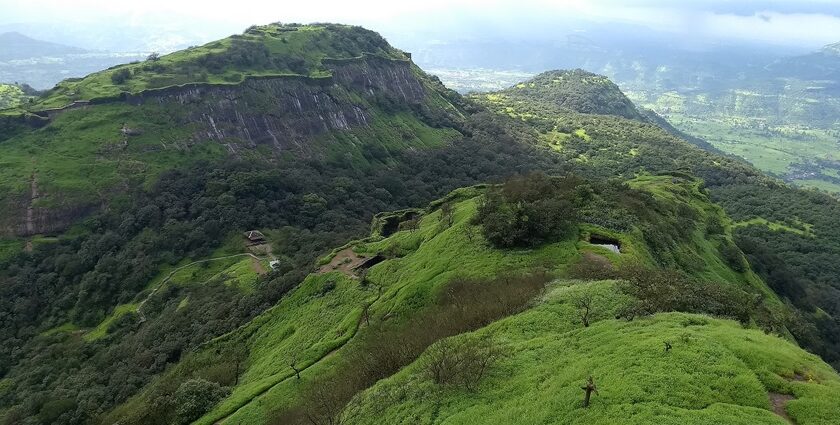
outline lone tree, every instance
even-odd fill
[[[578,313],[585,328],[590,325],[590,319],[593,312],[593,303],[594,297],[590,294],[583,294],[574,300],[575,307],[579,308],[578,309]]]
[[[160,58],[160,54],[156,52],[152,52],[152,53],[148,55],[147,60],[150,61],[158,61]]]
[[[292,357],[289,364],[290,367],[294,372],[297,380],[300,380],[300,371],[301,370],[296,367],[296,357]]]
[[[363,304],[363,318],[367,326],[370,326],[369,320],[370,314],[370,309],[371,305],[370,303],[367,303]]]
[[[441,221],[446,223],[447,227],[451,227],[454,222],[454,211],[453,207],[451,203],[444,203],[441,207]]]
[[[585,385],[580,388],[585,391],[585,396],[583,404],[583,407],[586,408],[590,405],[590,397],[593,392],[598,396],[598,391],[596,386],[591,375],[589,377]]]

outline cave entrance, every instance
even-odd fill
[[[621,242],[616,239],[601,235],[596,234],[592,234],[589,238],[588,242],[593,245],[602,247],[619,254],[621,253]]]
[[[374,256],[366,259],[354,268],[352,269],[356,272],[360,272],[364,270],[368,269],[381,262],[387,259],[385,256],[380,254]]]

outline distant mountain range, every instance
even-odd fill
[[[16,82],[28,84],[37,89],[41,90],[50,88],[61,80],[72,77],[81,77],[91,72],[128,61],[143,59],[147,54],[143,52],[135,53],[118,53],[103,51],[94,51],[72,46],[40,40],[28,36],[15,31],[0,33],[0,83],[11,83]]]
[[[34,58],[46,56],[58,56],[87,53],[88,51],[81,48],[43,41],[31,38],[18,32],[8,32],[0,34],[0,61],[5,61]]]

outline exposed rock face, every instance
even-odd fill
[[[33,174],[30,181],[30,189],[28,193],[22,194],[2,203],[5,209],[4,214],[0,215],[0,236],[29,236],[39,234],[48,234],[60,231],[65,229],[76,220],[89,214],[96,209],[97,205],[84,204],[63,205],[59,208],[42,206],[37,202],[41,195],[38,188],[37,177]]]
[[[234,154],[238,149],[270,144],[279,150],[300,146],[308,139],[332,131],[339,131],[369,125],[372,115],[370,111],[371,105],[398,105],[402,107],[421,104],[426,96],[426,89],[414,73],[409,62],[370,58],[357,60],[335,61],[329,64],[334,76],[321,78],[281,77],[248,79],[240,85],[224,86],[205,85],[151,92],[129,99],[131,103],[152,102],[181,104],[186,112],[185,123],[199,126],[193,137],[194,141],[215,140],[228,146]]]
[[[79,102],[44,113],[43,119],[49,119],[69,109],[87,108],[95,112],[97,103],[122,102],[137,105],[152,102],[175,107],[184,125],[194,129],[191,143],[217,142],[226,146],[232,154],[262,145],[281,151],[290,149],[304,153],[312,150],[310,140],[321,135],[370,125],[373,119],[373,108],[391,110],[418,108],[426,102],[428,89],[414,71],[410,62],[368,56],[360,59],[325,61],[333,76],[320,78],[287,77],[248,78],[243,83],[229,86],[202,84],[147,91],[138,95],[125,95],[117,99],[101,99],[94,102]],[[98,209],[96,204],[79,205],[73,202],[62,202],[60,194],[48,193],[50,207],[39,206],[37,188],[34,176],[32,193],[7,194],[3,203],[6,209],[0,220],[0,236],[24,236],[59,232],[80,218]]]

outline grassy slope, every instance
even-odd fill
[[[32,174],[36,174],[39,188],[44,195],[37,201],[43,203],[70,201],[95,201],[102,191],[120,184],[150,184],[161,171],[197,161],[217,159],[224,155],[224,147],[218,144],[202,143],[183,150],[175,142],[185,140],[190,134],[189,126],[176,125],[177,110],[156,105],[131,106],[122,104],[97,105],[94,109],[69,111],[59,116],[47,126],[4,141],[1,148],[0,176],[5,195],[28,191]],[[119,133],[123,123],[143,130],[143,134],[127,139]]]
[[[431,424],[520,423],[625,424],[785,424],[785,420],[771,412],[768,391],[795,395],[796,399],[789,402],[787,411],[797,424],[830,424],[840,413],[840,407],[833,399],[840,386],[840,377],[820,359],[779,338],[743,328],[738,323],[689,314],[669,313],[627,322],[611,318],[625,300],[618,294],[614,282],[575,283],[557,283],[536,307],[476,332],[491,336],[502,347],[502,358],[475,392],[437,386],[424,375],[422,359],[362,394],[347,414],[350,423]],[[597,322],[583,329],[572,301],[579,293],[596,294]],[[593,376],[599,391],[589,409],[581,408],[582,386],[588,376]],[[669,341],[674,349],[664,352],[664,341]],[[805,376],[808,381],[793,381],[796,375]]]
[[[456,223],[452,228],[444,229],[439,225],[439,212],[427,215],[417,232],[400,232],[384,240],[354,245],[357,251],[369,253],[380,252],[391,246],[408,255],[380,263],[371,269],[368,278],[374,285],[383,286],[382,294],[377,300],[375,287],[364,290],[355,282],[338,273],[309,277],[290,299],[269,312],[268,316],[281,316],[294,323],[295,333],[311,334],[310,328],[327,326],[329,317],[322,312],[322,323],[310,323],[305,313],[298,314],[301,309],[289,310],[294,299],[314,290],[327,279],[337,279],[368,295],[366,299],[376,299],[371,308],[371,315],[378,317],[389,314],[402,318],[432,302],[439,288],[455,276],[491,276],[503,270],[517,270],[528,269],[541,259],[552,259],[563,262],[571,262],[578,256],[573,241],[547,246],[538,251],[502,252],[468,242],[461,232],[475,208],[475,200],[467,200],[456,207]],[[309,347],[304,358],[298,358],[300,364],[305,365],[329,352],[334,346],[317,346],[322,334],[316,333],[308,340],[286,340],[281,336],[287,331],[283,325],[265,323],[258,318],[251,326],[259,326],[260,330],[251,337],[253,363],[232,395],[197,423],[213,423],[222,418],[227,418],[226,423],[262,423],[270,410],[293,402],[301,384],[290,378],[291,371],[285,359],[302,347]],[[331,326],[341,329],[349,325],[358,323],[361,316],[361,299],[345,296],[331,304],[331,312],[346,311],[346,315],[334,317]],[[303,376],[307,378],[329,374],[341,363],[340,351],[307,369]],[[277,383],[268,390],[261,385]],[[342,337],[335,344],[347,342]]]
[[[626,233],[612,233],[593,225],[581,224],[580,232],[596,231],[620,238],[623,252],[621,256],[607,253],[585,242],[573,239],[547,245],[535,250],[498,250],[490,248],[477,236],[470,242],[465,231],[475,210],[479,189],[467,188],[454,192],[449,198],[456,201],[454,226],[447,228],[440,223],[440,211],[432,209],[423,217],[420,228],[415,232],[401,231],[387,238],[374,238],[349,244],[359,253],[372,254],[387,251],[399,255],[372,267],[367,277],[372,284],[363,288],[357,281],[337,272],[310,276],[288,297],[241,329],[211,342],[206,349],[195,353],[157,381],[143,394],[113,412],[111,418],[128,415],[148,402],[155,389],[171,386],[188,376],[202,376],[202,370],[214,363],[213,353],[231,346],[248,346],[249,352],[246,370],[231,395],[196,423],[260,424],[266,421],[271,411],[294,404],[301,390],[313,379],[329,375],[342,366],[343,355],[356,332],[365,332],[361,319],[363,302],[371,302],[371,317],[406,317],[435,301],[436,294],[455,276],[490,277],[502,272],[525,271],[547,265],[560,275],[586,251],[594,251],[611,258],[614,262],[631,261],[652,262],[651,257],[637,229]],[[750,273],[740,275],[725,267],[709,243],[699,238],[680,248],[696,253],[700,266],[696,274],[730,282],[737,285],[756,285],[765,290],[764,284]],[[665,177],[644,177],[632,182],[635,186],[647,189],[660,196],[672,196],[673,202],[685,202],[676,195],[689,190]],[[301,382],[296,380],[288,364],[293,361],[303,370]],[[703,198],[688,196],[690,203],[701,204]],[[710,213],[721,214],[718,209],[708,205]],[[330,281],[335,284],[335,289],[327,290]],[[376,287],[382,287],[381,296]]]

